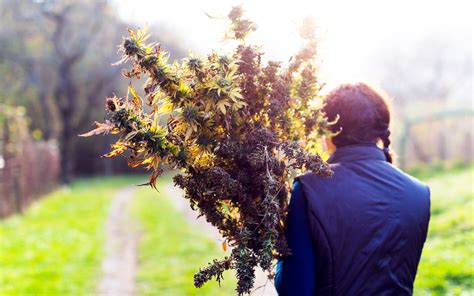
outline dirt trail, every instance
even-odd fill
[[[106,241],[105,248],[106,256],[102,263],[102,277],[99,285],[98,294],[106,296],[129,296],[134,295],[135,289],[135,276],[137,261],[137,246],[139,237],[139,233],[137,224],[129,215],[127,211],[127,205],[133,196],[136,187],[127,187],[117,192],[112,202],[106,227]]]
[[[186,199],[182,197],[183,193],[181,189],[174,187],[172,183],[170,183],[165,186],[161,188],[170,198],[175,205],[183,214],[189,222],[197,226],[199,229],[207,234],[216,241],[220,248],[223,240],[223,239],[215,227],[214,227],[203,218],[204,217],[197,218],[198,214],[197,212],[192,210],[189,205]],[[263,271],[259,268],[256,274],[255,290],[250,295],[259,296],[276,296],[277,294],[273,284],[269,281],[267,281],[267,278]]]

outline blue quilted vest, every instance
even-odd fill
[[[383,151],[375,145],[364,144],[339,147],[329,160],[335,176],[328,178],[321,177],[308,173],[299,177],[307,203],[311,229],[311,235],[315,246],[317,295],[412,295],[414,281],[423,246],[426,239],[430,214],[430,192],[426,185],[398,169],[386,161]]]

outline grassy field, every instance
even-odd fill
[[[45,197],[32,206],[22,215],[16,215],[0,222],[0,295],[92,295],[96,291],[100,272],[100,264],[103,257],[104,227],[111,199],[115,191],[127,185],[142,183],[137,178],[119,178],[108,179],[86,179],[77,181],[68,189],[59,189]],[[214,281],[207,284],[199,290],[193,287],[193,276],[196,271],[213,259],[222,257],[226,254],[205,234],[195,230],[172,205],[168,198],[147,187],[138,190],[129,209],[131,214],[138,220],[142,231],[139,249],[139,264],[137,274],[137,287],[140,295],[234,295],[235,279],[228,273],[221,287]],[[160,178],[160,183],[169,182],[169,177]]]
[[[110,199],[115,191],[125,185],[138,181],[133,178],[122,178],[104,179],[97,178],[76,181],[69,189],[59,189],[39,201],[28,209],[24,215],[16,215],[0,222],[0,295],[91,295],[96,287],[98,275],[100,271],[100,262],[103,256],[104,224],[107,215]]]
[[[415,295],[474,295],[474,289],[474,178],[474,167],[457,166],[447,169],[442,167],[418,170],[413,172],[419,178],[427,181],[431,190],[431,218],[428,238],[424,249],[415,284]]]
[[[193,275],[199,268],[204,266],[215,258],[222,258],[227,254],[212,240],[191,225],[176,209],[170,202],[170,198],[179,198],[175,196],[166,196],[163,192],[158,193],[147,188],[143,188],[137,194],[130,207],[131,214],[141,223],[142,233],[139,249],[139,263],[137,281],[139,295],[171,295],[175,296],[184,295],[234,295],[235,279],[231,273],[226,273],[220,287],[216,281],[209,282],[197,290],[193,285]],[[158,188],[170,181],[169,177],[165,176],[159,179]]]

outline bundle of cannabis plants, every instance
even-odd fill
[[[316,152],[318,140],[327,130],[328,122],[323,112],[320,91],[323,85],[316,78],[316,40],[313,28],[306,26],[300,31],[305,45],[285,66],[280,62],[263,63],[260,48],[245,43],[245,38],[257,26],[243,15],[241,7],[234,7],[229,14],[230,26],[227,37],[237,44],[235,50],[226,54],[212,52],[206,56],[191,56],[178,62],[168,63],[168,54],[156,43],[146,44],[148,36],[144,30],[131,31],[120,46],[123,56],[121,62],[131,64],[131,68],[122,73],[128,78],[146,77],[143,98],[130,86],[126,97],[106,98],[107,119],[102,123],[96,123],[96,128],[83,136],[110,133],[118,135],[118,139],[106,157],[125,155],[132,167],[145,166],[151,173],[149,184],[154,188],[165,164],[182,171],[174,177],[174,184],[183,189],[191,207],[217,228],[225,240],[224,247],[230,246],[230,255],[220,260],[215,260],[195,274],[194,283],[197,288],[213,278],[220,282],[224,270],[235,269],[237,280],[237,294],[249,293],[254,285],[255,269],[258,265],[271,276],[274,260],[289,253],[284,233],[284,224],[290,189],[290,178],[295,172],[307,170],[322,176],[332,175],[329,167]]]

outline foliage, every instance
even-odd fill
[[[420,177],[426,177],[431,190],[431,218],[428,237],[423,252],[415,283],[415,295],[458,295],[471,294],[474,290],[474,273],[473,269],[474,261],[474,251],[472,247],[472,242],[474,238],[474,219],[472,213],[474,202],[474,194],[472,186],[472,182],[474,175],[474,166],[458,165],[445,168],[436,166],[431,168],[418,169],[416,175]]]
[[[235,282],[231,273],[225,275],[227,280],[221,284],[211,283],[199,290],[195,289],[190,279],[201,262],[209,260],[223,252],[213,239],[198,231],[171,204],[171,199],[176,198],[165,191],[160,191],[159,198],[151,191],[144,188],[137,192],[130,204],[129,209],[132,215],[140,223],[140,239],[138,251],[138,264],[136,277],[137,295],[156,295],[158,290],[163,295],[231,295],[234,288]],[[172,186],[171,179],[172,174],[166,174],[157,181],[160,186]]]
[[[25,109],[21,107],[16,107],[0,104],[0,156],[7,153],[12,154],[19,153],[17,152],[21,151],[22,144],[30,140],[27,120],[25,114]]]
[[[104,225],[107,216],[110,199],[117,187],[126,184],[133,184],[138,179],[129,178],[99,179],[85,179],[73,183],[70,189],[60,189],[46,196],[38,203],[29,208],[23,215],[17,215],[0,221],[0,295],[93,295],[97,283],[96,279],[99,274],[101,261],[103,254]]]
[[[168,55],[158,43],[145,44],[148,37],[145,30],[129,31],[131,37],[125,38],[120,48],[123,53],[122,62],[131,61],[132,69],[122,73],[129,78],[147,77],[144,87],[145,97],[141,98],[130,84],[128,96],[123,98],[113,97],[106,100],[108,119],[105,123],[96,123],[97,128],[83,136],[107,133],[119,134],[119,138],[106,158],[129,153],[129,166],[136,167],[141,165],[152,171],[149,184],[156,189],[156,179],[162,172],[162,164],[169,164],[182,170],[182,174],[174,178],[175,184],[184,190],[192,208],[198,210],[226,239],[225,243],[233,247],[231,254],[223,259],[214,261],[194,275],[194,284],[198,288],[213,277],[220,282],[224,270],[236,269],[238,294],[249,293],[254,283],[254,272],[257,265],[271,274],[273,259],[289,253],[284,235],[284,221],[289,191],[288,179],[293,170],[310,170],[321,176],[332,175],[329,167],[318,154],[312,154],[316,147],[316,141],[326,130],[328,123],[321,109],[320,84],[316,76],[316,38],[312,21],[307,21],[300,33],[306,44],[290,61],[286,68],[279,62],[261,63],[262,53],[257,46],[245,44],[245,37],[257,27],[244,16],[241,7],[234,7],[228,15],[231,25],[226,37],[238,43],[237,48],[229,55],[212,52],[204,57],[191,56],[180,62],[168,63]],[[158,125],[164,114],[168,116],[165,127]]]
[[[117,59],[116,44],[120,42],[122,30],[126,27],[114,8],[115,4],[111,1],[71,0],[58,1],[16,0],[0,0],[0,78],[0,104],[24,107],[34,136],[46,140],[53,140],[59,144],[62,170],[60,177],[66,183],[76,175],[85,175],[118,172],[131,172],[125,163],[118,160],[111,160],[96,162],[87,162],[90,158],[104,152],[110,142],[108,138],[100,138],[92,142],[77,138],[77,134],[89,127],[94,118],[104,117],[103,97],[112,93],[121,91],[127,87],[127,82],[120,79],[120,68],[108,66]],[[153,29],[173,52],[176,56],[185,56],[179,42],[166,26],[161,25],[156,30],[153,24]]]

